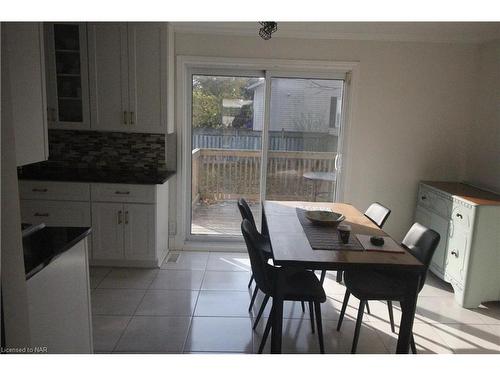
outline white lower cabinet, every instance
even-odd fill
[[[93,260],[102,260],[123,259],[124,253],[123,245],[124,241],[123,234],[123,205],[118,203],[92,203],[92,218],[93,240]]]
[[[93,261],[106,260],[131,261],[155,261],[155,255],[155,209],[154,205],[148,204],[97,203],[92,203],[92,209],[93,237]]]
[[[124,204],[124,257],[128,260],[154,260],[155,252],[155,232],[154,234],[155,223],[154,206],[142,204]]]
[[[430,183],[420,183],[415,216],[416,221],[440,233],[441,239],[430,265],[430,270],[437,276],[451,284],[453,288],[456,302],[465,308],[473,308],[485,301],[500,300],[500,196],[474,188],[468,185],[456,183],[428,182]],[[464,192],[461,194],[455,193],[455,191]],[[443,186],[442,190],[435,186]]]
[[[22,212],[22,222],[26,223],[35,224],[43,223],[47,226],[86,227],[91,226],[90,207],[89,202],[76,202],[54,201],[49,200],[45,201],[37,200],[21,200]]]
[[[42,222],[49,226],[92,226],[90,263],[94,265],[113,266],[158,267],[167,255],[168,249],[168,184],[157,185],[108,184],[100,183],[72,183],[45,181],[34,181],[20,180],[21,210],[23,222],[37,224]],[[56,194],[58,191],[72,190],[75,194]],[[79,201],[68,200],[68,196]]]

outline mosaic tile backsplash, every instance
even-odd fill
[[[48,133],[49,143],[49,160],[60,163],[69,167],[99,169],[123,169],[149,171],[166,171],[165,152],[165,135],[161,134],[85,131],[50,129]]]

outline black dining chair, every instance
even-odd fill
[[[291,271],[283,267],[276,267],[268,264],[263,254],[262,248],[263,246],[262,237],[248,219],[244,219],[241,225],[242,232],[248,251],[252,270],[257,287],[265,294],[266,302],[269,298],[273,298],[273,306],[265,328],[262,340],[258,352],[262,353],[264,347],[272,325],[272,317],[276,307],[275,304],[277,299],[281,301],[293,301],[308,302],[311,312],[314,306],[315,314],[311,314],[311,324],[314,332],[314,321],[313,316],[315,315],[320,348],[320,352],[324,354],[324,347],[322,326],[321,309],[320,304],[326,301],[326,295],[319,281],[313,271],[308,271],[304,270],[300,271],[295,270]],[[257,318],[259,319],[262,314],[262,308]]]
[[[391,213],[390,209],[377,202],[370,205],[367,209],[364,214],[367,218],[380,228],[382,228]],[[395,331],[392,305],[392,301],[387,301],[390,320],[391,324],[391,328],[393,332]],[[337,271],[336,281],[340,283],[342,280],[343,271]],[[322,284],[326,275],[326,271],[322,271],[321,280]],[[368,302],[366,303],[366,309],[368,314],[371,314]]]
[[[248,204],[244,198],[240,198],[237,203],[238,208],[241,214],[242,220],[247,219],[254,227],[258,234],[256,226],[254,217],[252,212]],[[272,253],[271,244],[268,236],[259,233],[261,238],[260,242],[262,245],[260,249],[263,253],[263,257],[267,263],[272,257]],[[269,297],[265,297],[263,302],[259,310],[258,316],[254,324],[254,330],[256,326],[268,301]],[[257,295],[259,289],[257,286],[254,290],[249,307],[249,311],[251,311]],[[250,287],[254,278],[253,271],[247,288],[251,288]],[[302,311],[305,312],[305,307],[304,302],[301,302]],[[310,315],[314,314],[310,308]]]
[[[380,228],[382,228],[391,213],[390,209],[377,202],[374,202],[367,208],[364,214],[367,218]],[[342,277],[343,271],[337,271],[337,275],[336,282],[342,282]],[[322,273],[322,280],[324,277]]]
[[[376,300],[399,301],[403,300],[407,290],[407,280],[408,274],[402,271],[346,271],[344,280],[347,289],[337,327],[337,330],[340,330],[347,306],[350,293],[360,300],[351,353],[355,353],[359,337],[364,308],[367,300]],[[439,243],[440,239],[440,235],[436,232],[416,222],[410,229],[400,245],[405,248],[425,266],[425,270],[421,276],[419,287],[419,293],[424,285],[428,268],[435,250]],[[416,345],[412,334],[410,342],[412,352],[416,355]]]
[[[364,215],[380,228],[382,228],[391,213],[390,209],[377,202],[370,205],[365,212]]]
[[[241,215],[242,219],[248,219],[252,225],[256,228],[255,220],[252,212],[248,204],[244,198],[240,198],[237,202],[237,205]],[[263,250],[266,261],[272,258],[272,252],[270,242],[268,238],[265,238],[265,245],[262,250]],[[250,288],[254,277],[252,272],[248,287]],[[266,237],[262,235],[262,233],[261,236]]]

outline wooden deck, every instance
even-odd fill
[[[241,236],[241,218],[236,201],[220,201],[212,204],[198,203],[194,205],[192,217],[192,226],[191,230],[193,234],[214,234],[228,236]],[[260,230],[261,207],[260,203],[249,203],[251,209],[253,213],[258,226]]]

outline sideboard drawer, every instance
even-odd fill
[[[451,199],[447,199],[437,194],[434,194],[433,201],[433,205],[432,209],[438,214],[444,218],[449,219],[451,214],[452,208],[452,203]]]
[[[418,199],[418,203],[416,204],[426,207],[428,207],[432,206],[432,201],[431,203],[432,196],[430,192],[430,189],[428,188],[424,185],[420,184],[419,186]]]
[[[86,183],[62,182],[46,181],[24,180],[20,180],[19,183],[20,199],[34,199],[70,201],[90,201],[90,184]]]
[[[93,202],[114,202],[147,203],[155,203],[156,189],[156,185],[141,185],[119,184],[91,184],[91,194]]]
[[[86,227],[90,227],[91,223],[90,202],[84,202],[56,201],[34,200],[21,200],[21,212],[22,222],[33,224],[45,223],[46,226]]]
[[[465,262],[470,240],[468,234],[455,228],[449,239],[448,246],[448,253],[446,259],[446,272],[447,276],[460,283],[464,282],[466,271],[466,266]]]
[[[462,203],[456,200],[453,205],[453,210],[451,218],[454,226],[462,227],[466,230],[470,230],[472,228],[474,216],[474,208],[471,206]]]

